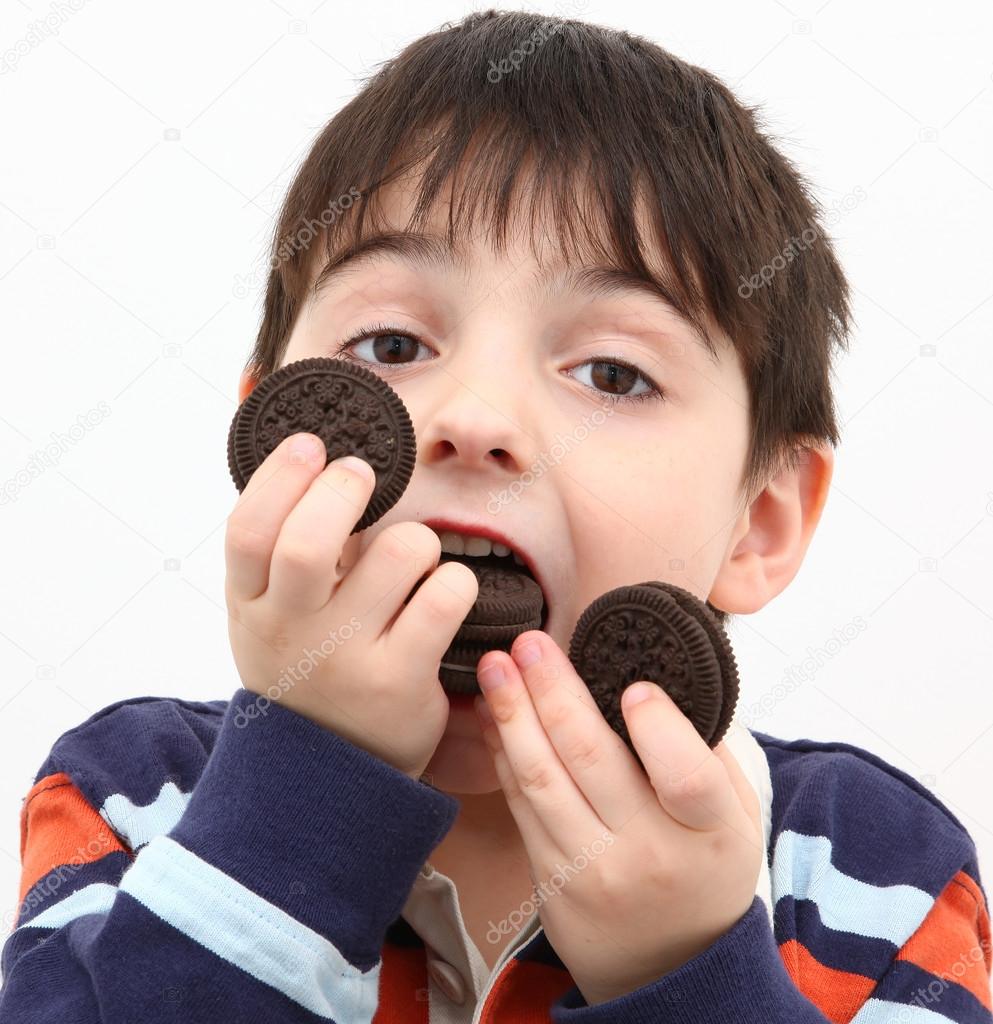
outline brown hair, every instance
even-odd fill
[[[750,443],[741,482],[742,501],[750,501],[780,469],[796,467],[806,444],[839,440],[830,381],[833,346],[845,347],[851,320],[848,284],[823,228],[822,209],[806,180],[761,129],[756,108],[742,105],[719,79],[641,37],[583,22],[528,13],[488,10],[449,24],[412,42],[381,67],[321,131],[288,190],[275,228],[263,316],[248,367],[258,380],[279,366],[297,315],[307,299],[318,253],[308,255],[310,240],[324,238],[322,267],[358,247],[375,190],[422,165],[409,230],[421,230],[443,185],[454,180],[448,227],[450,244],[460,244],[480,213],[489,213],[493,244],[502,249],[510,213],[516,212],[518,178],[529,181],[532,251],[536,213],[547,203],[564,260],[593,254],[653,282],[715,352],[703,325],[710,315],[731,340],[742,366],[749,393]],[[664,265],[654,273],[647,264],[635,221],[643,209]]]

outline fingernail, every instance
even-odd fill
[[[289,460],[295,464],[304,464],[317,456],[322,447],[322,443],[318,437],[309,433],[302,433],[295,436],[291,443],[289,454]]]
[[[623,697],[623,701],[626,707],[631,707],[648,699],[653,695],[653,688],[651,684],[642,682],[633,684],[624,691]]]
[[[540,645],[536,642],[529,642],[517,649],[514,656],[517,663],[523,668],[529,667],[537,662],[541,656],[541,652]]]
[[[499,662],[489,662],[486,667],[478,671],[477,675],[482,685],[489,689],[495,688],[501,685],[505,682],[506,678],[504,671]]]
[[[340,458],[334,461],[334,465],[343,469],[356,473],[371,483],[375,483],[375,473],[371,466],[363,460],[355,456],[349,455]]]

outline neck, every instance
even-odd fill
[[[448,874],[444,866],[457,866],[462,858],[484,849],[489,856],[502,853],[511,856],[523,854],[524,844],[502,790],[483,794],[452,794],[459,802],[459,811],[451,828],[430,858],[432,865]]]

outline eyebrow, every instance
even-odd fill
[[[343,251],[328,261],[319,273],[312,290],[315,302],[332,282],[339,282],[384,257],[402,261],[422,270],[454,270],[465,265],[467,258],[457,247],[451,246],[446,237],[416,232],[382,232],[369,235],[354,246]],[[564,268],[559,265],[535,273],[535,283],[543,285],[547,294],[556,282],[562,290],[585,293],[593,297],[608,297],[619,294],[638,294],[662,303],[697,343],[701,344],[712,360],[716,362],[717,354],[709,339],[703,337],[698,329],[681,310],[675,297],[660,283],[651,278],[614,266],[600,265]]]

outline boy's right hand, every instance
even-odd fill
[[[375,755],[416,780],[423,773],[445,729],[450,705],[437,675],[440,661],[476,598],[479,586],[471,569],[455,561],[440,565],[440,540],[431,528],[418,522],[398,522],[384,528],[358,558],[359,536],[349,534],[364,511],[374,488],[372,470],[365,476],[337,460],[325,466],[326,448],[315,434],[296,434],[284,439],[253,473],[227,522],[225,546],[229,639],[244,688],[273,699]],[[310,455],[294,454],[295,443],[302,438],[310,441]],[[428,577],[404,606],[411,591],[426,573]]]

